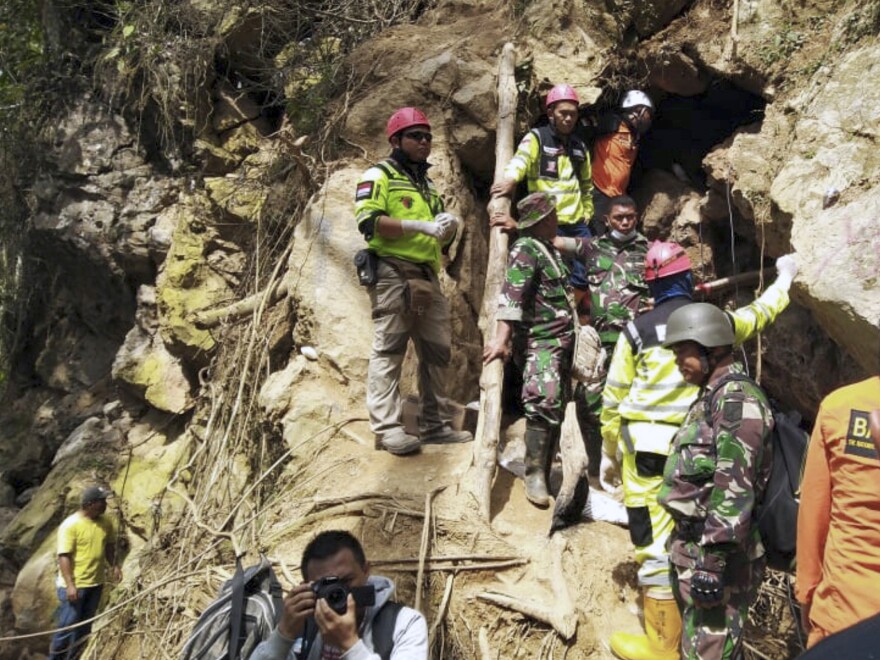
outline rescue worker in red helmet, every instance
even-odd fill
[[[699,391],[698,387],[685,381],[677,367],[674,353],[662,345],[666,337],[666,324],[671,313],[692,302],[693,282],[690,259],[684,249],[676,243],[657,241],[650,246],[645,259],[645,278],[655,303],[654,308],[626,325],[615,346],[602,396],[601,424],[603,441],[600,482],[605,490],[614,490],[621,479],[638,570],[638,582],[643,594],[646,635],[613,632],[610,639],[611,650],[619,657],[628,660],[677,658],[681,632],[681,618],[672,594],[667,543],[673,529],[673,519],[656,499],[663,482],[663,470],[675,435]],[[736,344],[741,344],[773,322],[789,303],[788,290],[798,270],[794,258],[789,255],[777,259],[778,278],[755,302],[730,313]]]
[[[558,84],[551,89],[546,98],[545,106],[549,121],[547,125],[532,129],[524,136],[511,160],[504,169],[503,179],[491,186],[492,197],[511,197],[519,181],[526,180],[528,193],[545,192],[553,196],[558,218],[558,236],[575,238],[591,236],[587,223],[593,214],[591,169],[589,152],[585,144],[574,132],[578,120],[579,99],[574,89],[569,84]],[[572,264],[571,283],[574,289],[575,302],[579,305],[589,288],[584,265],[576,261]],[[490,217],[491,226],[501,226],[511,230],[516,229],[516,223],[509,215],[495,214]]]
[[[367,374],[367,406],[377,446],[397,455],[413,453],[424,443],[466,442],[472,440],[471,433],[454,431],[441,411],[438,399],[445,395],[445,371],[451,356],[451,335],[448,303],[440,289],[438,274],[441,267],[441,252],[452,243],[460,224],[458,217],[444,211],[444,204],[428,174],[432,140],[431,126],[426,116],[418,108],[404,107],[392,114],[385,130],[393,151],[389,157],[367,169],[358,182],[355,197],[356,223],[368,244],[371,259],[375,260],[375,281],[368,284],[375,335]],[[402,403],[399,389],[402,365],[409,340],[413,341],[419,360],[418,373],[421,410],[419,438],[406,433],[402,421]]]

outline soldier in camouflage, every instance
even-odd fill
[[[683,618],[682,657],[691,660],[716,660],[740,657],[743,631],[749,609],[762,579],[766,561],[757,526],[751,523],[755,504],[763,496],[770,474],[772,454],[770,440],[773,427],[772,413],[765,393],[752,382],[730,378],[745,371],[733,357],[734,329],[726,313],[708,303],[691,303],[670,314],[664,346],[675,351],[677,367],[686,381],[702,389],[674,440],[674,448],[667,461],[658,500],[676,522],[669,546],[673,588]]]
[[[526,196],[518,205],[520,238],[513,244],[508,261],[508,267],[496,314],[497,326],[493,340],[485,347],[483,355],[485,364],[496,358],[508,359],[511,353],[510,344],[515,332],[525,343],[522,398],[526,419],[526,467],[525,482],[527,499],[538,507],[549,506],[546,476],[553,439],[562,422],[565,406],[570,396],[570,374],[575,325],[574,300],[568,269],[552,242],[557,230],[557,217],[552,196],[542,191]]]
[[[617,340],[624,327],[640,313],[647,310],[650,296],[644,277],[644,265],[648,247],[647,239],[636,230],[637,208],[633,198],[620,194],[609,201],[609,212],[605,219],[610,231],[601,237],[589,239],[573,238],[557,238],[555,244],[562,253],[586,264],[587,277],[590,289],[590,323],[598,332],[607,356],[602,372],[606,372]],[[601,412],[603,381],[578,392],[578,414],[589,459],[590,473],[598,474],[602,442],[599,417]]]

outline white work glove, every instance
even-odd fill
[[[444,232],[444,227],[437,223],[432,221],[406,220],[400,220],[402,230],[405,236],[411,236],[417,233],[420,233],[434,238],[440,240]]]
[[[777,274],[777,282],[783,289],[788,290],[798,272],[798,267],[793,254],[788,254],[778,258],[776,262]]]
[[[441,212],[434,217],[434,222],[442,228],[443,232],[438,239],[441,243],[445,243],[453,239],[458,229],[460,222],[459,217],[451,213],[445,212]]]
[[[616,455],[609,455],[603,448],[600,462],[599,477],[600,484],[603,490],[610,493],[616,493],[620,484],[620,464]]]

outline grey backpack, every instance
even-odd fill
[[[267,639],[276,625],[282,609],[282,588],[268,560],[263,555],[259,564],[243,570],[240,561],[236,558],[236,571],[233,577],[223,585],[218,596],[200,616],[182,651],[181,660],[246,660],[261,641]]]

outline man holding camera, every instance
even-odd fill
[[[278,625],[269,638],[255,649],[251,660],[424,660],[428,657],[427,622],[419,612],[390,601],[395,587],[389,578],[369,575],[369,567],[362,546],[354,536],[345,531],[326,531],[317,535],[307,546],[302,556],[301,571],[305,581],[287,594]]]

